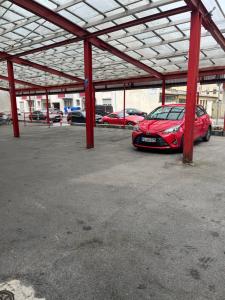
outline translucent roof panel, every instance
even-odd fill
[[[158,14],[173,9],[180,8],[187,5],[184,0],[98,0],[37,0],[35,1],[86,30],[87,34],[109,29],[111,30],[98,36],[104,42],[118,50],[128,58],[130,57],[163,74],[170,72],[187,71],[190,31],[190,12],[186,11],[180,14],[174,14],[170,16],[145,22],[134,26],[115,29],[116,26]],[[7,54],[20,56],[23,52],[31,51],[42,47],[69,40],[77,36],[29,11],[14,4],[9,0],[0,0],[0,51]],[[15,65],[15,76],[18,80],[22,78],[25,82],[43,86],[60,85],[76,82],[63,75],[59,76],[54,74],[54,70],[83,79],[84,79],[84,65],[83,40],[72,43],[65,43],[61,46],[27,55],[23,54],[22,58],[34,63],[52,68],[53,72],[45,71],[24,65],[20,65],[18,61]],[[93,49],[93,77],[95,81],[146,76],[151,74],[139,68],[127,60],[120,58],[102,48],[98,48],[94,44]],[[224,52],[208,31],[202,28],[201,39],[200,67],[211,67],[225,65],[223,56]],[[211,14],[214,21],[225,37],[225,0],[201,0]],[[0,71],[2,75],[7,76],[6,62],[0,60]]]

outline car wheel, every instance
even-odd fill
[[[207,131],[204,137],[203,136],[203,141],[208,142],[210,140],[211,134],[211,127],[209,126]]]

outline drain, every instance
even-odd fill
[[[0,300],[15,300],[14,295],[13,293],[6,290],[2,290],[4,291],[0,291]]]

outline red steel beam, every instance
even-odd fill
[[[109,80],[95,81],[94,84],[95,87],[102,86],[121,84],[122,85],[127,83],[128,87],[133,83],[147,83],[153,81],[158,81],[158,79],[154,77],[150,76],[143,76],[139,77],[135,77],[116,79]],[[46,88],[49,91],[55,90],[59,88],[64,90],[74,88],[81,88],[85,85],[78,83],[70,83],[72,84],[56,85],[48,86],[37,88],[29,88],[19,89],[15,90],[18,92],[41,91],[45,91]],[[220,66],[216,67],[202,68],[199,72],[199,76],[200,78],[205,76],[218,75],[225,75],[225,66]],[[164,74],[165,81],[166,80],[180,79],[183,78],[183,79],[187,78],[187,71],[183,71],[181,72],[177,71],[179,72],[172,72]]]
[[[186,4],[188,5],[191,10],[198,10],[202,16],[202,23],[206,30],[208,30],[216,41],[221,47],[225,52],[225,38],[213,20],[212,21],[211,15],[208,11],[204,5],[201,0],[185,0]]]
[[[13,57],[19,57],[28,55],[58,47],[77,42],[86,39],[95,37],[100,36],[104,34],[108,34],[117,31],[142,24],[153,21],[172,16],[190,11],[190,8],[187,6],[183,6],[178,8],[158,13],[148,16],[141,18],[117,25],[104,29],[91,33],[89,33],[82,37],[79,37],[73,38],[47,45],[37,48],[29,50],[16,54],[13,55]],[[1,59],[0,60],[0,61],[8,58],[7,55]]]
[[[22,80],[14,79],[14,82],[18,84],[29,86],[35,88],[42,87],[39,85],[33,84]],[[5,81],[9,81],[9,78],[5,76],[1,75],[0,74],[0,79]]]
[[[166,84],[165,83],[165,79],[163,79],[162,84],[162,105],[165,105],[166,95],[165,94]]]
[[[89,32],[81,27],[70,21],[57,13],[56,13],[44,6],[32,0],[26,1],[28,0],[9,0],[13,3],[33,13],[63,29],[79,37],[85,37]],[[107,51],[120,58],[154,76],[158,78],[162,79],[162,74],[146,65],[135,59],[131,57],[100,39],[96,37],[92,37],[94,38],[90,38],[90,42],[95,46],[99,48],[104,51]]]
[[[59,71],[55,69],[50,68],[46,66],[41,65],[21,58],[13,58],[11,54],[9,57],[9,59],[13,62],[20,65],[27,66],[46,72],[53,74],[57,76],[62,77],[75,81],[79,82],[83,82],[83,80],[75,76],[70,75],[63,72]],[[0,52],[0,57],[5,57],[3,56],[7,53],[5,52]]]
[[[187,93],[186,99],[185,120],[184,140],[183,159],[183,163],[192,163],[193,159],[193,152],[194,130],[195,115],[197,92],[197,86],[199,71],[200,42],[201,36],[201,25],[202,17],[198,10],[194,10],[191,14],[191,21],[190,38],[189,51],[188,70]]]
[[[85,98],[86,118],[86,145],[87,149],[94,148],[94,139],[93,108],[93,104],[94,100],[93,95],[93,91],[92,70],[92,46],[90,42],[86,40],[84,42],[84,64],[85,80],[84,84],[85,88]]]
[[[13,124],[13,129],[14,137],[18,137],[17,138],[20,136],[19,127],[18,117],[17,108],[16,96],[15,85],[14,77],[13,64],[11,61],[7,61],[7,65],[9,82],[9,89],[11,105],[12,118]]]

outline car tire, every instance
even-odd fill
[[[203,141],[208,142],[210,140],[211,134],[211,126],[209,126],[207,131],[204,137],[203,136]]]

